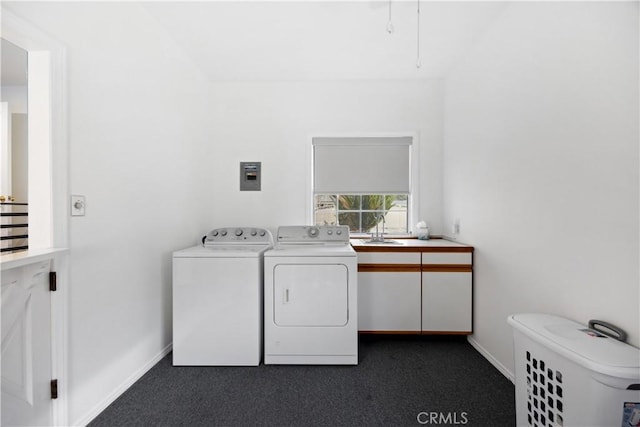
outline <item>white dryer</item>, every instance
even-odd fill
[[[349,364],[354,365],[358,364],[357,291],[357,256],[349,242],[349,230],[347,226],[283,226],[278,229],[275,247],[265,253],[264,332],[264,364]]]
[[[203,238],[203,244],[173,253],[173,365],[204,365],[215,366],[230,365],[253,366],[260,364],[262,345],[263,270],[263,253],[274,245],[271,233],[267,229],[237,227],[214,229]]]

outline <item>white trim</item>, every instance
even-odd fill
[[[482,346],[470,335],[466,338],[470,344],[488,361],[499,371],[507,378],[513,383],[515,384],[515,375],[510,371],[492,355]]]
[[[28,243],[30,248],[52,248],[53,225],[52,218],[52,206],[53,202],[52,187],[52,156],[51,113],[52,109],[51,96],[51,57],[50,52],[41,50],[36,51],[30,50],[28,54],[28,189],[29,215],[29,239]]]
[[[408,219],[407,217],[408,225],[408,232],[411,234],[415,234],[414,226],[419,220],[420,216],[419,207],[420,199],[419,195],[420,181],[419,169],[420,149],[420,136],[418,132],[416,132],[409,134],[412,138],[412,146],[410,152],[410,160],[411,174],[409,200],[408,199],[409,206]]]
[[[0,194],[7,195],[12,194],[12,169],[10,160],[12,157],[11,151],[12,145],[10,142],[11,136],[11,120],[9,120],[10,114],[8,102],[0,102],[1,113],[0,114],[0,132],[3,132],[0,136],[0,157],[6,160],[2,164],[2,170],[0,173]]]
[[[0,268],[4,271],[14,268],[20,267],[39,262],[40,261],[54,258],[60,254],[69,252],[65,249],[30,249],[26,251],[17,252],[0,256]]]
[[[361,137],[363,136],[355,137],[320,137],[314,136],[312,139],[312,145],[317,146],[406,146],[412,145],[412,136],[382,137]]]
[[[37,52],[49,57],[49,133],[50,145],[48,167],[50,177],[49,190],[49,217],[48,245],[39,251],[30,251],[19,261],[2,262],[2,268],[22,262],[29,262],[42,256],[53,258],[52,270],[57,272],[58,291],[52,293],[51,301],[52,325],[52,375],[59,380],[58,387],[59,397],[52,402],[52,420],[54,425],[68,425],[68,375],[68,312],[69,258],[68,251],[60,248],[67,248],[69,243],[67,201],[69,192],[68,185],[67,100],[66,49],[62,44],[28,22],[15,15],[2,4],[0,9],[2,38],[30,52]]]
[[[166,356],[172,349],[172,342],[134,373],[104,399],[87,413],[78,421],[73,424],[84,426],[88,424],[92,421],[137,381],[149,371],[154,366]]]

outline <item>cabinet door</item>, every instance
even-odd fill
[[[420,272],[359,272],[358,277],[358,325],[360,331],[421,331]]]
[[[472,272],[422,272],[422,330],[426,332],[472,332]]]
[[[2,271],[1,294],[1,327],[2,331],[1,386],[1,425],[52,425],[51,374],[51,294],[48,281],[50,266],[49,260],[34,264]]]

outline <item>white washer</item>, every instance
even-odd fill
[[[262,347],[263,253],[274,245],[271,233],[266,229],[237,227],[214,229],[203,238],[203,245],[173,252],[173,365],[199,365],[218,366],[229,365],[254,366],[260,364]]]
[[[264,323],[265,343],[264,364],[347,364],[356,365],[358,360],[357,295],[357,256],[349,242],[349,230],[347,226],[283,226],[278,229],[276,245],[273,250],[266,251],[264,261],[265,266]]]

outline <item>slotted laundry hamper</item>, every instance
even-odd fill
[[[508,317],[508,324],[513,328],[515,369],[517,426],[630,427],[640,425],[640,350],[632,346],[573,321],[557,316],[545,314],[517,314]]]

